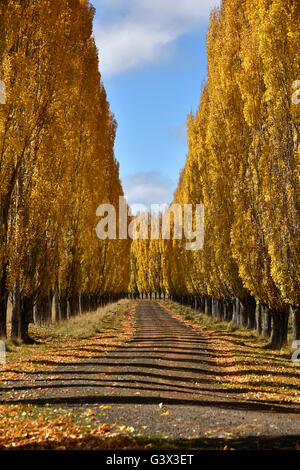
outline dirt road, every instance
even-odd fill
[[[244,401],[236,392],[231,394],[230,389],[223,387],[219,378],[226,374],[226,370],[217,364],[216,358],[219,353],[208,340],[172,316],[154,301],[140,301],[136,311],[136,333],[132,340],[123,346],[103,354],[97,355],[97,350],[93,350],[89,360],[63,365],[55,370],[33,373],[30,382],[8,382],[0,391],[1,401],[11,403],[58,404],[76,409],[91,409],[95,415],[95,420],[113,422],[117,420],[120,424],[133,427],[135,433],[152,434],[159,434],[170,439],[203,438],[225,439],[230,438],[242,443],[246,438],[250,442],[258,438],[271,448],[278,439],[285,443],[284,447],[295,447],[295,443],[300,441],[300,409],[279,404],[275,406],[257,401]]]

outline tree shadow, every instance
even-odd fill
[[[99,404],[103,405],[107,404],[114,405],[159,405],[163,399],[164,405],[192,406],[230,410],[250,411],[279,413],[289,415],[289,414],[300,415],[300,409],[295,407],[290,407],[274,403],[247,401],[240,401],[234,400],[230,401],[222,400],[221,401],[204,399],[204,400],[178,398],[162,396],[119,395],[121,396],[109,395],[69,395],[63,396],[53,396],[4,400],[0,401],[1,404],[46,405],[58,404],[63,405],[78,405]]]
[[[194,332],[190,334],[185,325],[176,320],[175,324],[179,327],[172,329],[173,322],[168,323],[171,332],[161,333],[164,327],[160,320],[165,318],[166,313],[157,309],[155,314],[141,309],[139,314],[140,322],[136,336],[125,345],[93,357],[69,362],[62,362],[59,366],[55,360],[33,360],[32,363],[50,367],[54,366],[51,370],[19,371],[14,372],[27,376],[36,382],[28,384],[23,379],[19,380],[6,381],[10,386],[0,387],[3,396],[1,403],[17,403],[42,405],[48,403],[75,404],[98,403],[156,404],[162,401],[160,394],[164,394],[164,403],[203,407],[228,408],[235,410],[245,410],[278,412],[300,414],[300,407],[275,400],[269,401],[255,399],[247,400],[239,395],[255,391],[255,383],[239,385],[237,379],[249,375],[264,376],[269,372],[259,369],[249,361],[250,368],[246,370],[226,370],[236,364],[234,360],[220,366],[216,359],[224,355],[209,346],[209,340],[203,338]],[[5,397],[6,392],[18,392],[22,390],[35,392],[39,389],[39,396],[18,399]],[[297,378],[298,373],[274,371],[273,376]],[[262,386],[274,389],[279,385],[265,378]],[[286,384],[287,390],[298,390],[298,384]],[[149,329],[145,326],[151,321],[157,326],[150,328],[154,335],[149,336]],[[231,378],[235,386],[230,389],[230,382]],[[140,391],[140,396],[133,394]],[[53,380],[52,375],[59,376]],[[225,378],[226,384],[221,382]],[[169,315],[168,321],[173,318]],[[106,388],[108,393],[103,393]],[[249,359],[249,355],[243,355]]]
[[[54,440],[42,440],[38,442],[26,443],[17,446],[17,450],[75,450],[79,451],[94,450],[109,451],[97,455],[100,465],[105,457],[112,456],[112,451],[126,451],[126,455],[130,455],[128,451],[135,451],[139,451],[138,455],[146,457],[152,455],[154,451],[166,450],[197,451],[248,450],[252,451],[287,450],[294,450],[299,449],[300,435],[293,435],[281,437],[275,436],[255,436],[235,438],[207,438],[205,437],[188,439],[151,437],[145,436],[131,436],[121,435],[113,437],[97,437],[88,435],[81,438],[65,438]],[[151,451],[145,450],[151,447]]]

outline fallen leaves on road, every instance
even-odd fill
[[[300,368],[293,364],[287,351],[276,351],[268,349],[262,339],[255,337],[253,331],[245,330],[230,331],[228,323],[216,323],[214,328],[213,319],[210,327],[204,326],[202,322],[203,314],[188,307],[183,307],[173,302],[159,302],[171,315],[200,333],[210,341],[210,348],[215,350],[213,354],[216,365],[222,367],[222,375],[216,377],[219,387],[226,388],[231,392],[236,392],[240,398],[271,403],[300,404]]]
[[[72,449],[111,449],[144,448],[139,446],[135,440],[128,436],[134,432],[133,426],[118,425],[118,420],[114,424],[104,423],[95,424],[93,428],[87,429],[87,425],[82,425],[77,423],[71,413],[67,415],[59,415],[55,417],[47,414],[47,409],[35,416],[36,410],[31,410],[29,406],[19,405],[0,405],[0,449],[55,449],[59,450]],[[89,409],[84,415],[90,418],[94,418],[94,412]],[[53,409],[52,412],[59,412],[60,410]]]

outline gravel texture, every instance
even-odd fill
[[[275,441],[282,438],[287,448],[300,441],[300,406],[276,405],[264,402],[243,400],[238,394],[226,389],[218,379],[227,373],[216,361],[216,349],[207,339],[169,314],[163,307],[152,301],[140,301],[136,311],[136,331],[134,337],[122,347],[92,357],[88,360],[62,365],[54,370],[32,373],[29,381],[17,382],[8,382],[0,388],[0,396],[1,402],[11,403],[56,404],[80,411],[91,408],[97,421],[113,423],[117,420],[122,425],[134,427],[134,433],[163,436],[170,439],[205,438],[252,440],[257,437],[269,440],[271,448]]]

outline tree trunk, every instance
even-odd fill
[[[300,341],[300,307],[298,306],[291,306],[290,309],[292,316],[292,341]]]
[[[225,317],[225,310],[224,301],[225,300],[221,299],[217,301],[218,303],[218,319],[221,321],[223,321]]]
[[[70,318],[75,316],[78,314],[78,310],[79,306],[78,298],[75,294],[68,299],[68,318]],[[98,302],[96,301],[95,309],[97,309],[97,304]]]
[[[7,267],[6,265],[2,267],[3,271],[0,281],[0,338],[6,338],[7,336],[7,313],[8,293],[6,287],[6,279],[7,275],[6,274]]]
[[[265,306],[261,306],[262,311],[263,323],[263,329],[262,334],[263,338],[267,339],[270,338],[271,334],[271,318],[272,320],[271,312],[269,308]]]
[[[257,303],[256,306],[255,317],[256,315],[256,331],[258,336],[261,336],[262,334],[262,328],[263,324],[262,319],[262,309],[261,305]]]
[[[33,301],[32,297],[26,297],[21,300],[20,305],[20,320],[21,318],[20,336],[21,340],[25,343],[32,343],[32,341],[29,336],[28,331],[29,324],[33,318]]]
[[[0,338],[6,338],[7,336],[7,309],[8,299],[8,295],[4,295],[6,296],[0,298]]]
[[[251,296],[250,295],[246,302],[247,314],[247,329],[255,329],[256,327],[256,304],[255,299]]]
[[[224,312],[224,320],[229,322],[232,320],[233,314],[233,304],[229,300],[225,300],[223,304]]]
[[[272,330],[271,343],[271,347],[275,349],[280,349],[287,344],[288,324],[288,320],[289,314],[285,311],[277,311],[271,310],[272,318]]]
[[[212,299],[210,297],[206,296],[205,299],[205,314],[209,316],[213,315],[212,314]]]
[[[59,320],[66,320],[67,318],[67,300],[64,292],[60,292],[59,299]],[[89,306],[91,309],[91,298],[89,298]]]
[[[214,297],[211,300],[211,307],[212,317],[214,317],[215,319],[216,315],[216,301]]]
[[[82,315],[83,311],[82,298],[82,294],[80,293],[78,301],[78,311],[79,315]]]
[[[52,296],[53,295],[50,294],[46,295],[38,295],[35,307],[35,320],[40,324],[46,324],[51,323],[52,317]]]
[[[59,291],[58,286],[56,283],[54,295],[55,314],[55,321],[57,322],[61,320],[60,315],[60,308],[59,295]]]
[[[21,310],[20,299],[19,284],[19,280],[17,279],[14,284],[13,288],[12,297],[12,320],[11,337],[14,338],[20,338],[21,336]]]
[[[2,193],[0,197],[0,226],[1,228],[0,245],[2,249],[2,255],[5,261],[6,257],[6,249],[7,237],[9,214],[10,203],[15,181],[15,178],[13,177],[9,185],[6,193]],[[7,273],[8,263],[4,262],[3,266],[1,267],[0,290],[0,337],[7,338],[7,311],[8,295],[6,283],[7,279]]]
[[[28,331],[28,327],[30,322],[33,318],[33,299],[31,296],[20,299],[19,283],[17,279],[14,285],[13,290],[13,299],[12,320],[12,324],[11,337],[20,339],[26,343],[32,343],[32,341],[29,337]]]
[[[247,301],[239,301],[239,325],[242,327],[247,327],[248,321],[248,316]]]
[[[233,308],[232,321],[232,325],[239,325],[239,320],[240,314],[239,316],[240,310],[240,303],[238,298],[236,296],[233,300]]]

